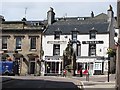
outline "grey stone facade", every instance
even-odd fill
[[[39,21],[34,22],[32,21],[33,22],[25,21],[3,21],[2,24],[2,38],[5,37],[7,37],[7,47],[6,51],[7,50],[9,55],[11,56],[12,60],[14,60],[14,59],[13,55],[15,50],[16,50],[16,38],[19,37],[21,38],[21,49],[17,49],[18,52],[24,56],[24,58],[21,63],[21,72],[20,74],[22,75],[31,74],[30,72],[31,66],[31,62],[34,62],[34,66],[31,67],[35,69],[34,73],[31,73],[36,75],[40,74],[40,68],[41,52],[40,54],[41,50],[41,37],[44,25]],[[36,48],[34,49],[30,49],[30,41],[31,37],[35,37],[36,39]],[[28,58],[28,54],[34,54],[38,55],[38,57],[34,59],[36,60],[31,60],[29,56]],[[3,48],[2,50],[4,50]]]

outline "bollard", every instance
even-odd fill
[[[86,73],[86,81],[89,81],[89,73]]]

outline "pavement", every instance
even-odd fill
[[[115,82],[114,81],[106,82],[100,82],[86,81],[82,81],[83,83],[83,88],[99,88],[104,89],[102,88],[107,89],[113,88],[114,90],[115,88]]]
[[[91,90],[95,89],[95,90],[99,89],[106,90],[115,90],[115,74],[110,74],[109,78],[109,82],[107,81],[108,75],[94,75],[89,77],[89,81],[86,81],[86,77],[85,76],[79,79],[79,81],[80,79],[83,85],[84,90],[90,90],[91,88]],[[73,77],[73,78],[77,79],[77,77]]]

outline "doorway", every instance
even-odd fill
[[[36,64],[35,66],[35,61],[31,61],[33,62],[30,62],[29,73],[31,74],[35,74],[35,70],[37,70],[35,68]]]

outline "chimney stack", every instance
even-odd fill
[[[111,21],[114,16],[114,13],[111,5],[109,5],[109,9],[107,10],[108,14],[108,22],[112,22]]]
[[[53,12],[53,8],[51,6],[50,9],[47,13],[47,17],[48,25],[50,25],[54,22],[55,18],[55,13]]]
[[[92,10],[91,14],[91,18],[94,18],[94,14]]]

